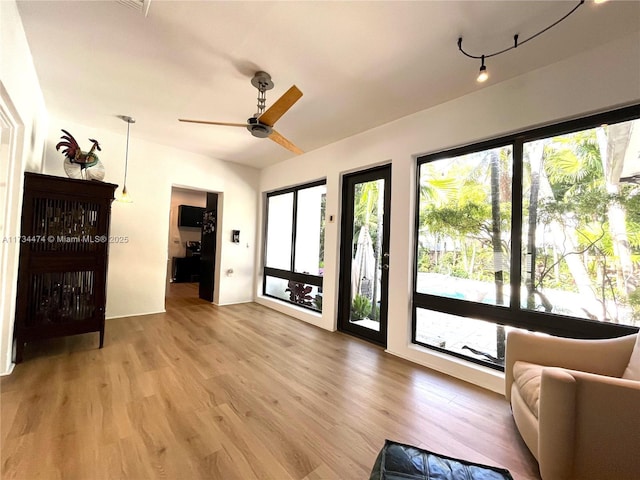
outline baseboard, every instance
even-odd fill
[[[289,302],[275,300],[268,297],[261,296],[257,296],[254,301],[255,303],[287,315],[304,322],[326,330],[332,331],[334,330],[329,329],[322,325],[322,315],[319,313],[310,311],[310,310],[287,303]]]
[[[166,310],[162,309],[164,310],[150,312],[140,313],[135,313],[123,315],[113,316],[107,316],[106,319],[107,320],[122,318],[134,317],[151,315],[158,314],[166,313]]]
[[[15,363],[11,363],[9,367],[8,371],[2,372],[0,372],[0,377],[10,375],[13,371],[15,367]]]
[[[253,300],[245,300],[243,301],[232,302],[218,303],[212,302],[213,305],[220,306],[224,306],[237,305],[241,304],[254,303]]]
[[[451,357],[451,358],[438,355],[421,347],[412,346],[416,351],[420,353],[420,357],[431,355],[434,361],[430,361],[426,359],[389,350],[385,350],[385,352],[403,359],[423,366],[458,379],[472,384],[499,394],[504,395],[504,374],[495,370]]]

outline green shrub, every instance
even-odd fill
[[[359,294],[354,297],[352,301],[351,310],[352,318],[357,319],[363,319],[368,317],[371,312],[372,308],[371,301],[366,297]]]

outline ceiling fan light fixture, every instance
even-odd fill
[[[253,125],[247,125],[247,129],[251,132],[252,135],[258,138],[268,138],[272,131],[271,127],[261,124],[255,124]]]

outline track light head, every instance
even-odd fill
[[[484,55],[482,58],[482,63],[477,78],[477,82],[482,83],[486,81],[489,77],[486,66],[485,67],[484,60]]]

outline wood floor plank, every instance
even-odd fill
[[[251,465],[254,473],[259,479],[270,480],[292,480],[296,478],[288,473],[287,471],[264,443],[259,440],[236,412],[232,410],[228,404],[223,404],[216,408],[219,415],[218,428],[224,429],[225,433],[238,448]]]
[[[340,480],[341,476],[333,471],[325,464],[321,464],[318,468],[305,477],[303,480]]]
[[[327,332],[254,303],[217,307],[197,298],[197,284],[174,284],[167,294],[167,313],[107,320],[105,347],[97,350],[97,335],[90,334],[27,344],[24,362],[16,366],[13,374],[0,380],[0,450],[2,479],[85,479],[354,480],[367,479],[378,452],[387,438],[467,460],[509,468],[516,480],[539,480],[537,465],[519,436],[504,397],[386,354],[381,348],[343,334]]]

